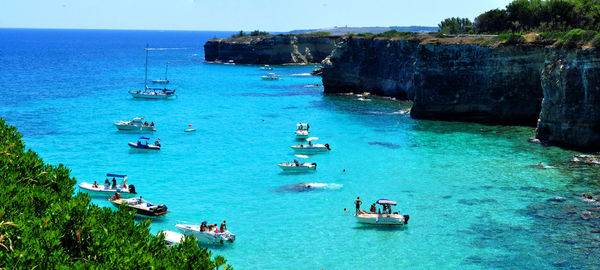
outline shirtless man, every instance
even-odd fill
[[[226,223],[225,219],[221,224],[220,227],[220,231],[222,232],[227,231]]]
[[[356,214],[359,214],[360,206],[362,203],[362,202],[358,196],[356,200],[355,199],[356,210]]]

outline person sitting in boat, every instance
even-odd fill
[[[377,210],[376,207],[375,203],[374,205],[373,203],[370,208],[370,213],[371,213],[375,214]]]
[[[109,199],[113,201],[121,198],[121,196],[119,192],[117,192]]]
[[[206,225],[206,221],[203,221],[200,226],[200,231],[202,232],[206,232],[208,229]]]
[[[111,189],[112,188],[113,189],[117,188],[116,180],[113,176],[112,183]]]
[[[151,122],[150,126],[153,127],[154,127],[154,122]]]
[[[156,140],[154,143],[155,145],[160,147],[161,146],[159,140]]]
[[[148,124],[146,120],[143,125],[144,126],[148,126]]]
[[[312,142],[310,141],[308,141],[308,145],[311,146],[312,146]]]
[[[165,88],[162,90],[163,94],[166,94],[167,89]]]
[[[141,195],[140,198],[136,201],[138,201],[138,204],[140,204],[144,201],[143,200]]]
[[[309,124],[307,122],[306,130],[309,131]]]
[[[299,166],[299,162],[295,159],[294,160],[294,166]]]
[[[303,126],[300,122],[298,125],[298,130],[303,130]]]
[[[105,185],[105,189],[106,188],[110,187],[110,183],[107,177],[105,180],[104,187]]]
[[[139,141],[137,141],[137,146],[141,146],[141,142]]]
[[[99,186],[97,182],[95,180],[94,183],[92,186],[94,188],[99,188]]]
[[[223,232],[227,231],[226,223],[225,219],[221,224],[220,227],[220,231]]]

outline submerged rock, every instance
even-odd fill
[[[566,198],[562,197],[555,197],[548,199],[548,201],[561,202],[567,201],[566,200]]]

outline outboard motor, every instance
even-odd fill
[[[137,194],[135,190],[135,186],[134,185],[130,185],[129,188],[129,192],[132,194]]]
[[[325,144],[324,146],[329,150],[331,150],[329,144]]]
[[[404,219],[404,224],[407,224],[410,217],[408,216],[410,215],[403,215]]]
[[[158,205],[156,209],[156,212],[166,212],[167,210],[167,206],[163,204],[159,205]]]

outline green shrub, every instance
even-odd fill
[[[171,269],[175,268],[198,269],[212,269],[225,263],[224,258],[217,256],[213,261],[211,252],[198,246],[195,237],[186,237],[182,243],[172,248],[165,247],[164,236],[155,236],[149,232],[150,220],[144,220],[137,223],[134,220],[135,212],[123,206],[117,211],[93,205],[88,194],[78,193],[73,197],[74,186],[77,181],[69,176],[70,171],[62,165],[52,166],[44,163],[34,151],[27,151],[16,128],[6,125],[4,119],[0,119],[0,186],[2,190],[0,194],[0,267],[8,269],[68,269],[77,268],[106,269]]]
[[[306,33],[310,35],[325,36],[329,36],[331,35],[330,32],[326,31],[315,31],[317,32],[312,32]]]
[[[557,46],[561,46],[565,48],[575,48],[583,45],[588,42],[592,41],[597,34],[597,32],[593,31],[578,29],[572,29],[564,34],[562,38],[557,41]]]

